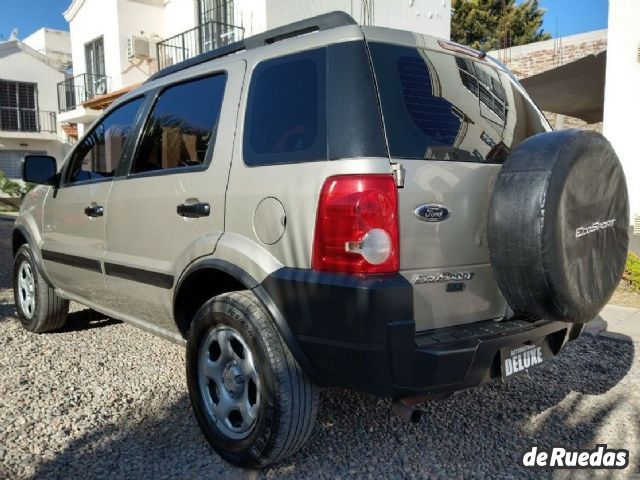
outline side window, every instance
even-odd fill
[[[168,87],[159,96],[147,120],[141,143],[131,168],[131,174],[170,169],[204,165],[209,144],[214,142],[224,94],[226,75],[221,74],[208,77]]]
[[[262,62],[255,67],[251,80],[245,124],[244,149],[244,160],[247,165],[259,165],[310,161],[327,159],[326,106],[326,48],[295,54]]]
[[[72,155],[67,176],[67,183],[72,183],[89,180],[113,177],[120,163],[126,141],[132,129],[135,118],[145,99],[141,97],[120,106],[104,117],[76,147]]]

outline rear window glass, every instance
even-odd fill
[[[399,158],[501,163],[515,146],[528,137],[548,129],[547,121],[505,74],[490,66],[470,59],[423,49],[376,43],[371,43],[370,50],[379,90],[390,155]]]

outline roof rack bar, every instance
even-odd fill
[[[247,50],[261,46],[271,44],[281,40],[317,31],[321,31],[328,30],[342,26],[353,25],[357,25],[357,23],[347,12],[338,11],[328,13],[291,23],[247,38],[245,42]]]
[[[282,40],[318,31],[327,30],[343,26],[358,24],[347,12],[334,11],[270,30],[201,54],[163,69],[151,76],[145,83],[158,79],[179,71],[235,53],[275,43]]]

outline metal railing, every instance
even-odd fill
[[[48,132],[53,133],[57,132],[56,113],[51,111],[34,110],[30,109],[6,108],[2,107],[0,110],[0,131],[4,131],[33,133]]]
[[[85,73],[65,80],[58,84],[58,105],[60,113],[72,110],[94,97],[108,93],[110,89],[111,80],[110,77],[99,75]]]
[[[210,21],[199,25],[192,29],[186,31],[157,43],[157,54],[159,69],[162,69],[201,54],[243,39],[244,37],[244,28],[229,24],[214,21]]]

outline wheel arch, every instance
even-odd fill
[[[317,383],[321,383],[319,376],[311,363],[304,353],[284,317],[263,286],[245,270],[229,262],[219,259],[206,259],[192,264],[181,276],[176,285],[173,304],[174,314],[174,320],[182,336],[187,338],[190,325],[196,313],[203,304],[211,298],[220,294],[241,290],[251,290],[269,313],[275,325],[284,341],[296,360],[307,374]]]
[[[14,258],[18,250],[23,245],[28,244],[38,271],[49,287],[56,288],[48,276],[44,268],[41,252],[27,228],[24,225],[18,224],[14,226],[12,233],[12,255]]]

